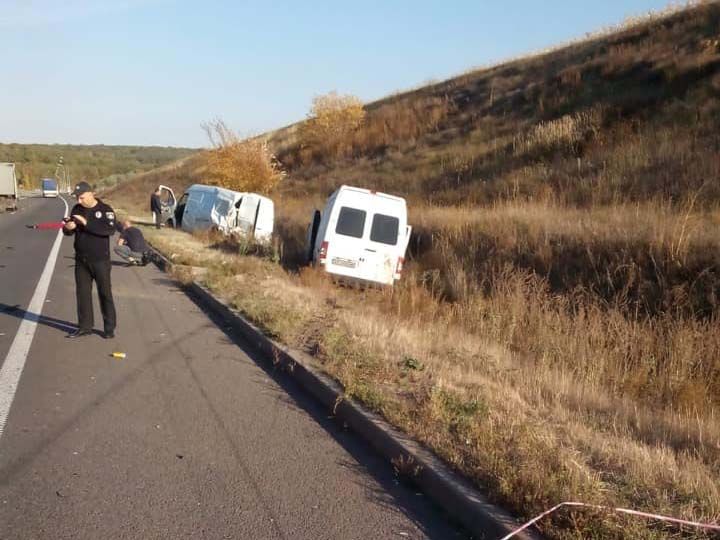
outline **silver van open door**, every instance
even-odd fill
[[[160,185],[159,188],[161,192],[160,196],[162,208],[161,217],[161,223],[170,226],[174,223],[174,213],[177,205],[177,201],[173,191],[170,187]]]

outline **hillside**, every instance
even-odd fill
[[[677,203],[703,187],[702,201],[708,205],[720,199],[720,184],[710,181],[718,176],[717,154],[720,147],[720,49],[717,2],[706,2],[700,6],[667,16],[657,16],[616,33],[463,75],[443,82],[367,104],[368,120],[347,144],[342,156],[328,154],[327,149],[303,147],[298,139],[298,123],[267,135],[276,155],[291,174],[281,193],[326,195],[341,183],[355,183],[403,195],[418,201],[441,204],[480,204],[500,200],[543,200],[580,205],[663,199]],[[201,179],[188,169],[178,178],[179,186]]]
[[[657,313],[671,307],[708,316],[716,310],[716,270],[705,271],[716,259],[704,246],[714,237],[695,234],[705,220],[716,223],[720,194],[720,3],[703,1],[699,6],[647,19],[610,34],[482,70],[368,104],[366,121],[341,148],[302,145],[297,124],[268,134],[269,141],[289,175],[276,195],[285,266],[298,266],[305,229],[313,207],[321,207],[326,196],[342,183],[377,189],[408,197],[416,231],[410,253],[423,270],[437,269],[436,250],[440,245],[463,265],[464,275],[485,275],[488,264],[509,264],[547,277],[554,291],[567,292],[582,286],[608,300],[623,298],[628,310]],[[139,176],[110,195],[123,207],[142,207],[154,185],[164,182],[179,191],[191,183],[204,181],[200,155],[187,162]],[[458,205],[477,222],[473,207],[520,204],[542,205],[550,208],[528,221],[521,210],[511,211],[520,236],[532,235],[516,246],[488,231],[471,230],[456,219]],[[562,222],[563,210],[603,208],[615,208],[615,222],[602,224],[586,219],[574,227]],[[460,297],[449,271],[442,270],[442,294],[450,299]],[[648,221],[625,232],[613,232],[620,222],[629,224],[642,206]],[[704,212],[705,218],[678,220],[689,209]],[[477,250],[472,258],[465,249],[469,241]],[[586,234],[592,234],[593,250],[586,247]],[[681,255],[687,267],[677,267]],[[633,237],[644,229],[642,241]],[[694,290],[684,291],[689,281]]]
[[[160,147],[87,145],[0,144],[0,162],[15,162],[19,182],[29,187],[37,186],[40,178],[47,177],[54,177],[59,158],[62,156],[65,167],[72,180],[77,181],[84,179],[94,184],[105,186],[113,186],[126,180],[133,174],[153,169],[188,156],[197,150],[184,148]]]
[[[368,104],[366,122],[345,140],[303,145],[298,124],[267,135],[289,176],[275,195],[281,267],[246,257],[227,258],[227,243],[164,231],[154,240],[190,264],[211,266],[206,281],[264,329],[290,345],[310,350],[321,367],[341,381],[346,392],[429,446],[498,501],[529,517],[563,500],[579,500],[707,521],[720,517],[720,423],[720,126],[720,2],[703,2],[688,9],[647,18],[610,33],[538,55],[533,55]],[[339,184],[357,185],[407,196],[413,233],[405,276],[393,290],[374,293],[340,290],[300,263],[306,227],[312,211]],[[543,530],[553,538],[705,538],[695,532],[598,513],[571,512],[549,521]],[[114,204],[128,210],[143,207],[154,183],[168,183],[178,190],[203,179],[203,161],[197,157],[168,171],[151,171],[108,193]]]
[[[288,192],[325,194],[340,182],[353,182],[406,195],[416,200],[444,204],[475,204],[500,200],[539,199],[578,205],[601,204],[662,198],[677,203],[704,185],[703,200],[710,204],[720,198],[719,168],[717,157],[720,146],[720,54],[718,6],[715,2],[670,16],[658,18],[617,33],[545,54],[474,72],[369,105],[366,125],[349,141],[343,157],[330,156],[320,148],[299,148],[291,129],[274,134],[280,160],[290,168],[292,181],[285,187]]]

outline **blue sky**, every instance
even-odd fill
[[[207,146],[200,123],[218,116],[242,134],[254,134],[305,118],[314,95],[333,91],[354,94],[366,102],[432,80],[442,80],[471,68],[552,45],[666,5],[667,0],[545,0],[490,1],[451,0],[281,1],[69,0],[0,0],[0,63],[3,73],[0,88],[0,142]]]

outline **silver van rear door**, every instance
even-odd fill
[[[245,193],[239,203],[237,214],[237,227],[242,234],[249,236],[253,234],[258,209],[259,199],[251,194]]]
[[[204,192],[193,191],[190,194],[183,219],[183,229],[191,231],[208,229],[212,226],[211,219],[211,214],[213,206],[214,198],[213,194]]]
[[[229,220],[231,212],[232,204],[231,200],[222,196],[217,196],[213,209],[213,220],[220,230],[226,233],[230,233],[232,228],[232,222]]]

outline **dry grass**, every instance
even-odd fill
[[[689,10],[651,19],[569,48],[472,73],[368,105],[365,124],[353,134],[352,151],[336,159],[320,151],[308,162],[299,153],[296,126],[273,133],[269,140],[291,173],[275,200],[280,266],[265,258],[232,255],[233,247],[171,231],[149,232],[160,247],[185,264],[210,266],[204,280],[271,335],[306,351],[354,397],[424,443],[502,503],[526,517],[566,499],[623,506],[705,521],[720,519],[720,304],[720,74],[720,3],[707,1]],[[323,274],[302,267],[305,230],[313,208],[321,208],[328,194],[343,182],[406,196],[414,229],[406,275],[393,291],[359,291],[335,287]],[[543,524],[553,538],[698,538],[694,532],[603,514],[566,511]],[[145,175],[134,192],[116,193],[127,207],[145,202],[144,184],[158,184],[158,175]],[[202,169],[188,165],[175,173],[178,189],[202,178]]]
[[[393,293],[393,309],[397,315],[433,325],[441,315],[465,331],[481,334],[496,343],[501,343],[536,366],[547,366],[571,374],[576,383],[598,385],[613,395],[664,408],[711,416],[720,402],[720,335],[717,331],[720,290],[720,232],[717,213],[695,212],[690,206],[681,214],[672,207],[647,204],[585,209],[570,209],[551,205],[516,203],[481,208],[413,207],[411,217],[417,230],[410,249],[413,255],[408,274]],[[282,232],[285,245],[302,246],[304,216],[312,205],[298,201],[284,206]],[[285,261],[293,259],[285,248]]]
[[[206,282],[272,336],[312,354],[318,365],[340,381],[347,395],[359,400],[426,444],[489,492],[494,499],[527,516],[561,500],[578,499],[599,504],[622,505],[696,519],[712,520],[720,517],[720,494],[718,490],[720,429],[714,409],[650,405],[626,396],[619,386],[608,384],[600,374],[613,361],[603,355],[619,346],[610,339],[595,343],[602,331],[624,319],[604,316],[582,322],[545,306],[548,311],[539,314],[532,291],[517,289],[507,298],[499,292],[453,305],[439,301],[428,288],[410,279],[397,291],[356,291],[336,287],[312,268],[290,275],[266,260],[249,257],[235,257],[209,247],[209,242],[173,231],[148,232],[154,243],[183,263],[209,265]],[[544,531],[556,538],[597,537],[671,538],[677,532],[614,516],[576,513],[565,514],[545,524]],[[529,334],[523,342],[539,341],[560,355],[553,360],[541,352],[517,348],[517,340],[507,338],[512,334]],[[578,343],[595,347],[582,358],[575,356]],[[540,336],[527,326],[531,323],[546,333]],[[638,328],[637,334],[653,339],[646,329]],[[364,311],[355,309],[360,300]]]
[[[569,115],[565,115],[555,120],[538,123],[528,134],[516,137],[513,148],[518,155],[557,150],[568,152],[572,155],[577,154],[582,144],[586,139],[596,137],[602,127],[603,117],[603,111],[601,107],[595,107],[586,111],[582,111]]]

